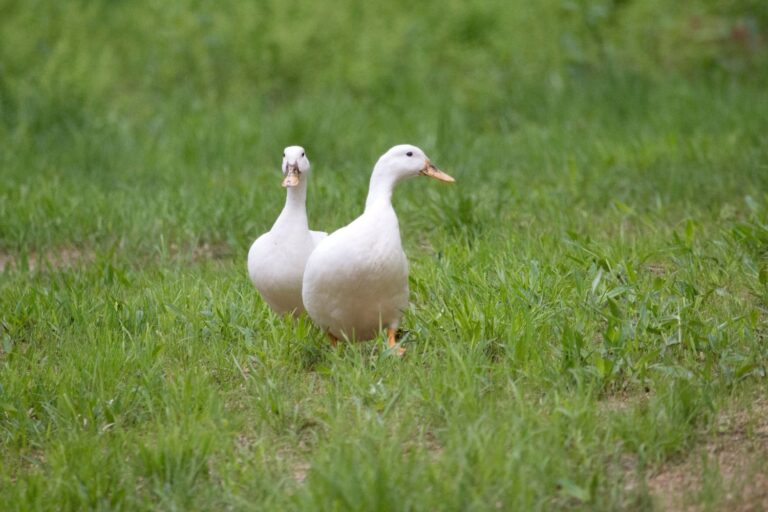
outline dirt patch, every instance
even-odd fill
[[[608,395],[599,400],[597,404],[600,411],[606,413],[624,413],[629,411],[646,403],[649,398],[649,391],[646,389],[644,394],[638,393],[631,394],[625,390]]]
[[[659,277],[664,276],[668,274],[668,270],[666,266],[660,263],[650,263],[645,265],[645,269],[654,276]]]
[[[12,262],[10,254],[0,253],[0,272],[4,271],[7,266]]]
[[[0,251],[0,274],[6,270],[16,270],[27,269],[31,272],[41,271],[47,268],[54,269],[72,268],[85,265],[95,261],[96,252],[92,249],[72,247],[58,247],[44,252],[34,251],[25,254]],[[205,243],[195,246],[186,246],[182,247],[172,243],[168,247],[168,253],[174,261],[192,263],[197,263],[203,261],[218,261],[230,258],[233,254],[231,247],[226,244],[213,244]],[[137,255],[137,259],[148,256]]]
[[[431,460],[436,461],[444,454],[444,448],[435,434],[431,431],[427,430],[407,441],[402,446],[402,454],[405,456],[412,453],[421,452],[426,452],[426,454]]]
[[[310,467],[311,467],[309,463],[305,461],[298,461],[293,463],[292,470],[292,474],[295,481],[299,484],[303,484],[306,480]]]
[[[697,511],[705,509],[698,502],[705,498],[704,487],[722,489],[722,496],[715,509],[732,512],[768,510],[768,400],[762,399],[753,404],[752,410],[723,415],[720,419],[716,433],[701,447],[692,451],[685,459],[664,465],[647,480],[649,491],[661,510]]]
[[[91,250],[72,247],[62,247],[42,253],[33,251],[25,255],[19,254],[0,252],[0,272],[10,269],[20,269],[24,267],[33,272],[42,268],[49,267],[53,269],[69,268],[84,264],[91,262],[95,259],[95,253]]]
[[[299,453],[303,450],[296,450],[295,447],[287,447],[287,446],[277,450],[276,457],[278,462],[283,464],[290,473],[297,485],[303,485],[307,479],[311,466],[308,460]]]
[[[185,260],[189,260],[195,262],[206,260],[219,260],[226,259],[232,256],[232,250],[229,245],[222,243],[213,244],[205,243],[194,246],[180,246],[172,242],[169,246],[169,253],[174,259]]]

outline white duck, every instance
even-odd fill
[[[395,335],[404,310],[408,307],[408,262],[402,247],[398,221],[391,200],[394,187],[401,181],[421,175],[429,176],[445,182],[455,182],[453,178],[437,169],[420,148],[410,145],[398,145],[386,152],[376,163],[371,178],[364,213],[348,225],[336,231],[319,243],[310,257],[305,268],[302,291],[303,301],[309,315],[320,327],[327,331],[334,345],[338,338],[367,339],[374,338],[382,327],[387,329],[388,347],[396,347]],[[397,346],[397,353],[402,354],[404,349]]]
[[[302,279],[306,262],[318,242],[327,236],[327,232],[309,231],[306,209],[307,177],[310,170],[310,164],[302,147],[298,146],[290,146],[285,148],[282,161],[283,187],[287,187],[287,196],[284,208],[269,232],[262,235],[251,245],[248,256],[248,272],[252,282],[269,306],[279,314],[292,313],[297,316],[305,311],[301,295]]]

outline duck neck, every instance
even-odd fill
[[[307,178],[305,175],[296,186],[287,188],[287,193],[285,205],[281,213],[274,224],[273,229],[283,227],[299,228],[304,230],[308,230],[308,223],[306,210]]]
[[[391,207],[391,199],[394,188],[400,180],[393,173],[387,172],[377,164],[371,176],[368,195],[366,201],[365,212],[376,208],[385,207]]]

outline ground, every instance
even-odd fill
[[[5,2],[0,8],[0,502],[8,510],[494,510],[762,510],[768,507],[768,407],[766,396],[768,277],[768,53],[764,2],[578,2],[373,2],[216,2]],[[283,318],[271,313],[248,281],[245,259],[250,242],[270,227],[284,202],[279,165],[284,145],[301,144],[312,162],[308,206],[311,228],[332,232],[361,213],[372,165],[389,146],[407,141],[423,148],[434,163],[458,180],[451,186],[420,178],[401,184],[393,197],[410,266],[411,305],[401,325],[405,357],[393,357],[381,339],[332,347],[308,318]]]

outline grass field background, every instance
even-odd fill
[[[462,510],[645,509],[758,510],[768,506],[768,407],[766,396],[768,267],[768,9],[762,1],[592,1],[292,2],[0,1],[0,502],[3,509],[246,510]],[[394,199],[411,268],[411,307],[404,319],[406,358],[390,357],[381,340],[333,349],[307,319],[292,321],[272,315],[250,284],[245,268],[246,249],[275,219],[285,198],[278,167],[284,145],[303,144],[314,167],[308,196],[312,229],[335,230],[361,213],[371,168],[383,151],[402,141],[418,145],[458,182],[450,187],[419,178],[399,186]]]

